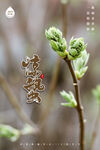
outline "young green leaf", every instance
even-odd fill
[[[65,99],[67,103],[61,103],[62,106],[75,107],[77,106],[77,103],[72,92],[66,93],[68,92],[63,91],[59,93],[61,94],[61,96]]]
[[[88,68],[89,67],[85,65],[87,64],[89,57],[89,52],[88,54],[86,50],[85,50],[81,53],[81,57],[76,59],[77,60],[73,60],[73,63],[76,76],[79,81],[82,77],[83,77],[86,72]]]
[[[12,141],[12,142],[16,141],[19,137],[20,136],[20,132],[16,129],[8,125],[0,124],[0,137],[5,137]]]

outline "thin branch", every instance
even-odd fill
[[[8,38],[6,32],[5,34],[5,29],[3,25],[1,23],[0,28],[0,36],[3,40],[4,47],[5,49],[4,50],[6,59],[9,72],[8,72],[9,74],[10,70],[14,70],[15,66],[14,68],[15,62],[14,60],[13,62],[13,58],[11,53],[11,49],[10,42]]]
[[[20,118],[23,122],[28,124],[32,126],[34,131],[34,134],[38,132],[38,128],[37,127],[28,117],[24,112],[21,107],[19,103],[18,102],[18,101],[14,95],[13,94],[6,81],[0,73],[0,84],[2,88],[7,96],[9,101],[15,109]]]
[[[68,4],[61,4],[62,8],[62,25],[63,35],[66,39],[67,33],[67,10]]]
[[[41,122],[44,124],[49,114],[52,107],[53,101],[53,97],[57,82],[59,71],[60,70],[61,58],[59,57],[57,61],[56,66],[53,73],[51,82],[48,94],[47,99],[48,100],[46,106],[46,107],[43,113],[41,118]]]
[[[71,61],[68,60],[67,57],[64,59],[68,65],[70,72],[72,76],[73,81],[73,85],[75,89],[75,93],[76,97],[77,105],[76,109],[78,113],[80,125],[80,150],[84,150],[84,120],[83,109],[80,99],[79,84],[74,72],[71,62]]]
[[[42,117],[41,118],[41,122],[45,122],[45,121],[47,118],[51,109],[53,102],[53,98],[57,83],[58,79],[59,72],[60,70],[61,59],[62,58],[58,57],[56,65],[52,76],[51,83],[49,89],[48,95],[47,98],[48,100],[46,108],[44,112],[43,113]],[[62,10],[62,28],[64,37],[66,38],[67,32],[67,12],[66,14],[67,10],[67,4],[61,4]]]
[[[94,145],[96,140],[98,128],[99,128],[100,116],[100,106],[98,112],[96,119],[96,122],[95,123],[93,132],[91,141],[90,150],[93,150],[94,149]]]

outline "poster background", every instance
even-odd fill
[[[61,5],[59,0],[27,0],[29,1],[22,0],[18,1],[18,0],[11,1],[13,0],[1,0],[0,3],[0,72],[3,76],[7,82],[11,90],[16,97],[21,107],[31,120],[37,124],[41,121],[42,112],[47,106],[47,96],[52,76],[58,56],[53,52],[49,46],[48,42],[45,37],[45,29],[47,29],[51,26],[56,26],[62,30],[62,18]],[[90,59],[88,64],[89,68],[86,74],[82,80],[80,85],[82,102],[84,106],[85,113],[85,117],[87,121],[85,134],[86,138],[86,150],[88,150],[96,116],[98,109],[97,104],[93,96],[91,91],[96,85],[100,83],[100,21],[100,4],[99,0],[95,1],[77,0],[72,0],[69,4],[67,8],[67,39],[68,43],[72,36],[77,37],[83,37],[88,45],[87,50],[90,54]],[[65,108],[59,105],[63,100],[58,92],[64,89],[67,91],[73,90],[72,84],[69,84],[73,81],[70,76],[68,68],[62,60],[61,64],[59,76],[55,93],[53,99],[53,104],[50,111],[40,135],[35,135],[22,136],[18,141],[13,143],[6,139],[0,139],[0,150],[15,150],[26,149],[30,150],[34,148],[38,150],[45,149],[50,149],[54,150],[55,148],[64,150],[67,147],[63,143],[78,143],[78,120],[76,111],[69,108]],[[41,59],[40,67],[45,76],[43,81],[46,87],[45,91],[42,95],[42,104],[40,105],[34,104],[36,103],[30,105],[26,104],[26,94],[22,87],[25,81],[24,75],[21,69],[21,63],[22,59],[26,56],[33,56],[35,53],[39,55]],[[8,124],[19,129],[23,127],[23,123],[8,100],[8,98],[0,86],[0,123]],[[5,11],[10,5],[15,11],[15,17],[9,20],[5,15]],[[87,16],[88,18],[87,12],[92,12],[91,7],[93,6],[95,7],[94,12],[95,12],[93,21],[92,18],[93,15],[89,15],[90,18],[88,22]],[[100,131],[98,131],[98,136],[95,145],[95,149],[98,150],[99,146],[100,136]],[[44,146],[32,146],[31,143],[47,143],[47,146],[43,147]],[[94,23],[94,26],[90,25],[88,30],[87,22]],[[71,145],[68,149],[73,150],[75,147]],[[55,145],[48,146],[48,143],[51,143]],[[28,146],[24,145],[28,142]],[[91,29],[94,28],[94,31]],[[78,149],[78,146],[75,148]]]

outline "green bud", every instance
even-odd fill
[[[57,51],[57,54],[63,58],[65,58],[68,54],[68,52],[67,51],[63,52]]]
[[[49,28],[49,29],[45,31],[46,38],[49,40],[60,41],[58,40],[62,39],[62,32],[58,29],[54,27],[53,27]]]
[[[62,37],[62,32],[58,29],[54,27],[49,28],[47,31],[46,29],[45,35],[46,33],[46,37],[49,41],[50,42],[50,46],[51,46],[53,50],[57,52],[59,56],[63,57],[62,58],[66,57],[67,54],[68,56],[68,52],[66,52],[67,46],[67,44],[65,38]]]
[[[8,125],[6,125],[0,124],[0,137],[5,137],[12,141],[12,142],[16,141],[19,137],[20,136],[20,132],[16,129]]]
[[[58,43],[59,43],[59,51],[60,51],[64,52],[67,48],[67,44],[65,38],[61,38],[63,39],[60,39]]]
[[[98,103],[100,106],[100,85],[97,85],[95,89],[92,90],[94,91],[92,91],[94,96],[95,96]]]
[[[61,96],[68,102],[66,103],[61,103],[62,106],[75,107],[77,106],[77,103],[72,92],[66,93],[68,92],[63,91],[59,93],[61,94]]]
[[[79,81],[82,77],[83,77],[86,72],[88,68],[87,65],[86,67],[89,57],[89,55],[85,49],[81,54],[81,57],[76,59],[77,60],[73,60],[73,63],[76,76]]]
[[[56,42],[52,40],[51,39],[50,44],[53,50],[57,51],[59,49],[58,44],[58,42]]]
[[[82,50],[83,52],[85,50],[87,46],[84,42],[83,38],[75,38],[75,40],[72,36],[72,39],[70,41],[69,51],[69,55],[68,56],[69,60],[73,60],[77,58],[81,57]]]
[[[77,54],[77,50],[75,49],[70,49],[70,53],[74,56],[78,55]]]

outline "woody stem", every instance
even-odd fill
[[[74,89],[75,89],[75,93],[77,104],[77,105],[76,109],[78,114],[80,126],[80,150],[84,150],[84,120],[83,109],[80,99],[79,84],[75,74],[70,60],[67,59],[67,57],[63,59],[65,60],[65,61],[68,65],[70,72],[72,76]]]

